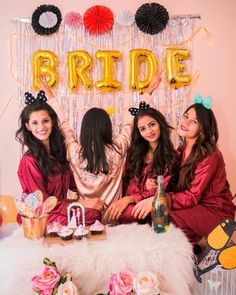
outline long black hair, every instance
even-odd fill
[[[153,108],[149,108],[144,110],[140,110],[137,115],[134,119],[134,125],[132,133],[132,138],[131,145],[128,151],[126,168],[124,180],[126,186],[129,182],[134,176],[140,177],[145,163],[145,156],[148,152],[150,147],[149,142],[144,139],[141,135],[138,128],[138,120],[144,116],[149,116],[157,121],[160,127],[160,136],[158,140],[158,144],[153,156],[152,166],[151,171],[158,175],[163,174],[166,166],[168,167],[169,174],[172,175],[175,166],[176,158],[176,153],[172,143],[170,139],[170,132],[173,127],[169,126],[164,116],[157,110]]]
[[[88,110],[84,116],[82,120],[80,136],[80,140],[81,146],[80,154],[83,160],[87,160],[87,165],[86,170],[92,173],[97,173],[101,172],[108,175],[109,169],[109,163],[106,157],[105,149],[108,147],[115,149],[112,139],[112,124],[109,116],[104,109],[94,107]]]
[[[192,105],[186,110],[184,114],[188,112],[192,107],[196,113],[196,118],[198,122],[199,126],[199,135],[195,143],[192,148],[191,152],[187,160],[181,168],[180,171],[179,178],[176,190],[178,191],[182,191],[190,188],[192,179],[193,179],[195,170],[198,163],[216,150],[217,146],[218,136],[218,130],[217,123],[216,119],[212,110],[206,108],[201,104],[197,103]],[[182,140],[185,141],[185,139]]]
[[[48,179],[47,175],[51,174],[55,175],[61,172],[65,172],[68,168],[69,164],[66,158],[66,151],[64,141],[64,137],[59,127],[57,114],[55,112],[46,102],[42,102],[36,101],[31,104],[26,106],[22,111],[19,120],[20,128],[16,132],[15,139],[22,144],[22,152],[25,146],[27,147],[29,152],[37,159],[41,171],[45,181]],[[46,111],[50,117],[52,121],[52,131],[49,138],[49,145],[50,151],[47,150],[43,143],[32,134],[33,133],[26,128],[26,123],[29,123],[30,115],[34,112],[40,111],[42,110]]]

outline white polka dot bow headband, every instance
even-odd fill
[[[29,105],[35,102],[46,102],[47,100],[47,96],[46,98],[45,93],[42,89],[40,92],[39,90],[39,94],[38,92],[36,99],[31,93],[27,92],[25,94],[25,104],[28,105]]]

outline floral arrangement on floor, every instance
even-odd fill
[[[47,257],[42,261],[45,265],[42,270],[38,275],[33,276],[31,280],[32,282],[32,288],[35,292],[36,294],[43,295],[64,295],[62,294],[71,295],[79,295],[79,293],[77,287],[73,284],[71,275],[67,273],[63,275],[61,275],[57,269],[55,262],[50,261]]]
[[[96,295],[134,295],[132,294],[141,295],[160,295],[160,285],[159,281],[157,277],[154,273],[146,271],[147,272],[141,272],[136,276],[130,271],[126,270],[126,271],[113,274],[111,276],[108,284],[109,292],[105,294],[100,293]],[[61,275],[56,266],[55,262],[50,261],[47,257],[43,261],[44,265],[43,269],[39,274],[32,277],[32,288],[36,294],[43,295],[79,295],[77,287],[73,284],[71,275],[67,273]]]
[[[133,295],[131,294],[142,295],[160,295],[160,286],[159,281],[157,277],[154,273],[146,271],[147,272],[141,272],[135,277],[133,273],[129,271],[125,271],[123,272],[119,272],[115,274],[112,274],[109,281],[109,291],[106,295]],[[105,295],[100,293],[96,295]]]

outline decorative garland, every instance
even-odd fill
[[[135,21],[139,29],[145,33],[153,35],[158,33],[165,29],[169,19],[169,15],[165,7],[157,3],[145,3],[139,7],[134,16],[130,11],[124,11],[117,15],[116,20],[117,23],[122,26],[131,26]],[[70,27],[77,28],[83,23],[86,30],[92,35],[98,35],[106,33],[112,29],[114,22],[114,16],[112,11],[108,7],[100,5],[95,5],[86,10],[82,20],[80,13],[72,12],[67,13],[64,18],[64,23]],[[53,5],[41,5],[33,12],[32,17],[31,24],[36,34],[44,36],[51,35],[58,31],[62,20],[62,17],[59,8]]]

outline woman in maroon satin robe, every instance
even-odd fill
[[[69,189],[76,192],[76,186],[74,180],[73,174],[66,159],[66,151],[64,142],[64,138],[60,130],[58,123],[58,118],[55,112],[46,102],[46,98],[43,92],[39,92],[41,93],[36,99],[29,93],[25,93],[27,106],[22,111],[20,118],[20,127],[16,133],[16,138],[22,145],[22,151],[25,145],[28,149],[22,156],[18,169],[18,176],[24,193],[28,194],[38,190],[42,191],[44,200],[51,196],[56,196],[58,200],[57,206],[49,215],[49,222],[57,221],[63,224],[67,224],[67,207],[69,200],[67,200],[67,193]],[[18,222],[21,223],[21,219],[18,215]]]
[[[138,114],[135,114],[131,145],[128,152],[126,169],[124,179],[124,193],[122,198],[111,205],[106,214],[107,219],[113,221],[119,220],[120,223],[130,223],[135,221],[142,222],[149,222],[150,218],[143,220],[147,216],[146,211],[146,207],[140,206],[140,212],[134,217],[134,208],[140,204],[142,204],[142,200],[148,199],[154,196],[156,191],[156,187],[149,189],[145,185],[148,178],[156,179],[158,175],[164,175],[164,185],[167,186],[174,168],[174,165],[176,161],[176,153],[170,139],[170,132],[171,128],[166,121],[165,117],[157,110],[144,105],[144,109],[141,104]]]
[[[205,238],[224,218],[233,218],[235,209],[232,201],[232,197],[226,177],[225,164],[221,153],[217,147],[218,133],[217,123],[214,114],[209,105],[204,104],[204,100],[200,99],[200,102],[194,104],[187,109],[180,120],[180,124],[177,131],[179,135],[183,140],[183,145],[178,149],[179,155],[179,168],[176,176],[177,182],[167,194],[168,201],[171,209],[170,216],[172,222],[183,230],[192,243],[204,243]],[[151,209],[152,197],[147,200],[142,201],[143,207]],[[155,187],[153,180],[149,179],[146,184],[149,189]],[[139,213],[139,208],[135,208],[135,215]]]

